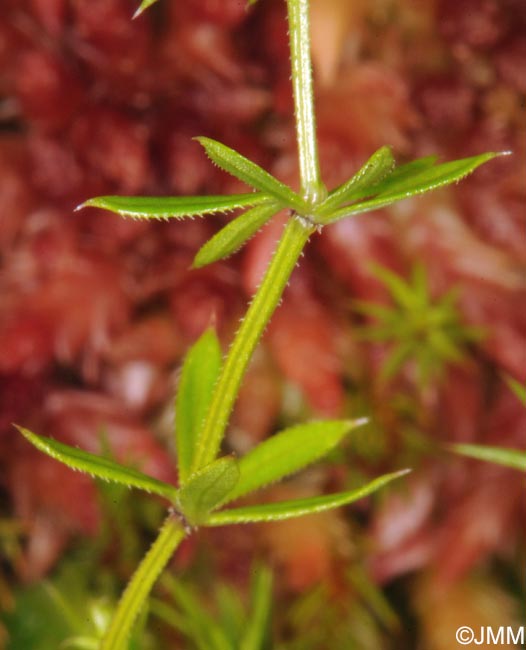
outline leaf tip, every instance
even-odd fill
[[[513,155],[515,153],[511,150],[505,150],[503,151],[498,151],[488,152],[475,157],[480,160],[479,165],[499,157],[505,157]]]
[[[75,212],[90,207],[98,208],[107,209],[105,201],[108,197],[102,196],[90,198],[77,206],[74,210]]]
[[[135,12],[132,17],[132,20],[134,20],[140,16],[143,12],[157,1],[155,0],[142,0],[141,4],[140,5]]]
[[[357,418],[352,420],[348,420],[347,423],[350,429],[354,429],[365,425],[369,423],[370,422],[370,418],[365,416],[363,417]]]
[[[194,270],[202,268],[204,266],[206,266],[207,262],[202,260],[199,255],[200,254],[196,254],[189,268],[190,270]]]
[[[196,136],[191,139],[197,142],[202,146],[206,148],[206,144],[211,140],[205,136]]]
[[[41,441],[37,435],[32,432],[28,429],[22,426],[15,423],[11,423],[25,439],[30,443],[35,446],[39,447],[39,444]]]
[[[213,334],[217,339],[217,333],[216,335],[218,322],[217,311],[213,310],[210,315],[208,325],[205,331],[207,335]]]

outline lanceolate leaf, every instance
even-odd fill
[[[433,167],[437,160],[437,155],[431,155],[425,157],[419,158],[407,163],[398,166],[392,171],[390,175],[381,182],[375,185],[375,192],[380,192],[393,183],[402,181],[402,180],[410,178],[414,175],[422,172]],[[370,186],[369,189],[365,188],[365,191],[370,191]]]
[[[406,169],[399,173],[386,178],[376,189],[379,195],[383,196],[396,195],[411,196],[415,194],[425,192],[460,180],[472,172],[481,165],[503,153],[488,152],[484,154],[431,166],[427,166],[420,170],[412,169]]]
[[[234,253],[260,229],[279,209],[279,204],[274,203],[257,206],[251,209],[244,214],[234,219],[207,241],[198,252],[193,263],[193,268],[199,268],[229,256]]]
[[[158,494],[174,502],[177,492],[176,487],[165,483],[131,468],[119,464],[110,460],[61,443],[49,438],[36,435],[27,429],[17,426],[17,428],[36,448],[73,469],[87,473],[94,477],[122,484],[129,487],[135,487],[153,493]]]
[[[270,484],[296,472],[327,454],[332,449],[353,429],[365,422],[363,419],[356,421],[323,421],[301,424],[285,430],[266,440],[256,447],[239,461],[239,479],[236,486],[228,496],[228,501],[231,501]]]
[[[437,156],[433,155],[413,160],[414,161],[396,167],[385,174],[383,179],[375,179],[371,178],[371,183],[360,183],[360,186],[354,188],[351,195],[347,198],[345,202],[350,203],[365,198],[374,196],[390,187],[392,183],[401,181],[432,167],[437,160]]]
[[[416,173],[398,175],[394,172],[378,185],[369,188],[368,194],[373,198],[339,209],[326,218],[325,223],[333,222],[345,217],[372,210],[380,209],[400,200],[414,196],[460,180],[472,172],[482,164],[502,154],[492,152],[446,163],[426,168]]]
[[[331,192],[329,196],[316,210],[316,214],[323,215],[328,214],[342,205],[360,197],[364,188],[369,187],[378,183],[393,170],[395,163],[392,153],[389,147],[384,146],[375,152],[365,164],[353,177]]]
[[[235,486],[239,477],[239,471],[237,461],[229,455],[215,461],[191,476],[185,485],[179,490],[177,500],[181,512],[192,525],[197,525],[206,521],[209,513],[223,501]]]
[[[212,395],[213,388],[218,377],[221,365],[221,351],[218,339],[214,331],[209,328],[192,347],[185,357],[177,394],[175,419],[176,429],[176,441],[179,477],[179,481],[182,486],[187,480],[193,461],[195,449],[200,429],[205,417]]]
[[[206,137],[197,138],[211,160],[221,168],[259,191],[271,196],[282,204],[282,207],[289,207],[302,212],[307,208],[304,202],[293,190],[278,180],[255,163],[246,158],[234,150],[221,143]]]
[[[229,211],[234,209],[258,205],[269,201],[270,197],[260,193],[248,193],[235,195],[215,196],[152,197],[101,196],[89,200],[79,206],[76,210],[88,207],[95,207],[105,209],[121,215],[141,219],[157,219],[182,218]]]
[[[519,470],[525,472],[526,470],[526,450],[516,450],[507,448],[470,444],[456,444],[451,446],[452,451],[458,454],[482,461],[485,461]]]
[[[257,505],[225,510],[211,514],[207,520],[206,526],[220,526],[234,524],[283,520],[321,512],[349,504],[373,493],[390,482],[408,473],[411,470],[404,470],[385,475],[376,479],[362,487],[351,491],[309,498]]]

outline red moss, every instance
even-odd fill
[[[16,60],[13,72],[14,90],[26,119],[38,128],[55,131],[66,127],[75,115],[84,99],[82,84],[74,70],[69,67],[64,60],[49,51],[33,49],[22,52]]]
[[[504,35],[507,27],[507,16],[498,0],[463,0],[459,2],[455,0],[440,0],[438,4],[438,22],[441,32],[447,40],[457,44],[464,44],[477,48],[488,48],[495,45]]]
[[[242,256],[197,272],[188,271],[197,249],[229,216],[166,224],[126,221],[94,209],[72,215],[74,205],[93,195],[111,193],[211,193],[245,191],[247,187],[210,165],[192,136],[206,134],[237,148],[297,188],[298,184],[285,9],[283,0],[264,0],[247,13],[244,1],[184,0],[162,3],[131,23],[137,0],[6,0],[0,27],[0,215],[0,308],[3,481],[18,511],[30,523],[28,575],[39,575],[51,565],[72,533],[94,534],[99,516],[90,482],[33,452],[6,427],[12,419],[98,452],[97,429],[104,424],[121,460],[144,461],[143,469],[170,478],[172,465],[145,422],[172,401],[173,374],[188,343],[214,320],[225,342],[231,338],[247,300],[258,284],[283,225],[278,218],[250,243]],[[525,14],[523,0],[443,0],[397,6],[396,22],[362,5],[365,28],[341,54],[339,77],[317,96],[319,149],[324,177],[330,187],[347,179],[379,145],[391,144],[399,161],[437,151],[444,160],[491,150],[514,149],[515,155],[487,165],[459,187],[393,209],[339,222],[316,238],[293,279],[283,307],[279,309],[238,401],[230,444],[241,450],[271,432],[280,419],[282,378],[300,385],[311,410],[338,415],[356,391],[368,393],[386,353],[382,347],[367,348],[353,340],[351,314],[352,299],[386,300],[385,290],[366,268],[373,261],[402,273],[423,259],[436,295],[460,283],[463,319],[486,328],[487,338],[470,357],[469,370],[449,374],[445,389],[435,386],[421,422],[427,436],[525,447],[519,407],[485,404],[485,390],[503,369],[524,380],[526,364],[524,301],[524,182],[523,119]],[[433,562],[451,580],[509,546],[523,515],[517,484],[510,474],[462,461],[448,469],[440,458],[410,485],[407,499],[392,495],[371,527],[379,547],[371,563],[383,581]],[[300,590],[333,574],[333,538],[322,529],[333,518],[298,529],[292,524],[267,542],[290,587]],[[221,568],[234,574],[246,568],[254,538],[231,533],[239,555],[225,548]],[[386,395],[378,408],[389,429],[386,454],[397,453],[403,427]],[[351,373],[357,385],[344,390],[342,377]],[[80,391],[56,390],[65,384]],[[430,20],[436,8],[437,30]]]
[[[55,38],[60,37],[66,27],[68,14],[67,0],[30,0],[31,9],[33,14],[48,33]]]

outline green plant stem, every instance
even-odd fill
[[[298,258],[314,228],[306,219],[292,218],[288,223],[262,283],[249,308],[223,366],[200,436],[193,464],[193,471],[211,462],[216,456],[245,371],[254,350],[279,301]],[[310,54],[309,0],[287,0],[290,40],[292,74],[302,195],[308,204],[314,205],[326,197],[327,191],[321,180],[318,159],[313,94],[312,68]]]
[[[100,646],[100,650],[125,650],[133,625],[143,606],[156,580],[185,536],[185,531],[181,523],[174,515],[170,515],[163,525],[157,538],[137,569],[124,592],[118,605],[109,628]]]
[[[326,188],[321,180],[317,147],[315,115],[314,110],[312,68],[310,52],[310,33],[309,0],[287,0],[290,42],[292,77],[295,111],[301,186],[302,196],[309,204],[313,205],[323,200],[327,194]]]
[[[243,320],[223,365],[199,439],[193,465],[194,471],[212,461],[218,452],[229,417],[235,402],[242,379],[253,352],[281,298],[284,289],[305,245],[315,228],[305,220],[297,216],[289,219],[261,284]]]

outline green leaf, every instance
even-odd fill
[[[406,341],[394,346],[392,350],[389,353],[382,365],[380,375],[381,380],[385,382],[393,378],[411,356],[413,352],[414,344],[412,341]]]
[[[384,146],[376,151],[354,176],[334,190],[329,195],[316,209],[316,214],[321,216],[329,214],[345,203],[347,203],[360,197],[363,190],[376,184],[389,174],[393,170],[395,163],[392,153],[389,147]]]
[[[354,596],[359,598],[382,626],[391,633],[396,634],[400,632],[402,623],[390,600],[383,590],[382,586],[378,585],[362,561],[357,561],[351,565],[346,573],[350,584],[353,589]]]
[[[450,362],[460,362],[466,357],[462,350],[453,339],[449,337],[443,330],[436,329],[429,332],[427,339],[429,344],[438,354],[443,360]]]
[[[359,488],[351,491],[309,498],[257,505],[225,510],[211,514],[207,521],[207,526],[220,526],[234,524],[283,520],[321,512],[349,504],[371,494],[392,481],[407,474],[411,470],[403,470],[382,476]]]
[[[217,610],[217,619],[220,626],[229,642],[229,650],[237,648],[245,626],[246,613],[245,600],[245,594],[240,594],[234,587],[222,582],[218,582],[215,586],[214,593],[214,599]]]
[[[132,19],[134,19],[141,15],[145,10],[154,4],[158,0],[143,0],[140,5],[139,7],[133,15]]]
[[[371,263],[367,266],[371,273],[385,285],[393,299],[397,303],[408,310],[414,310],[418,305],[418,295],[415,295],[414,288],[400,276],[392,271],[388,268],[377,264]]]
[[[239,650],[262,650],[269,623],[272,600],[272,591],[273,577],[271,571],[262,565],[253,569],[253,578],[251,584],[251,610],[250,614],[247,618],[244,634],[239,645]]]
[[[498,153],[491,152],[430,167],[413,173],[396,175],[396,170],[383,181],[376,186],[369,188],[368,195],[375,197],[343,208],[332,213],[329,217],[325,219],[325,223],[331,223],[348,216],[382,208],[401,200],[436,189],[460,180],[475,170],[479,166],[492,159],[505,153]]]
[[[345,196],[339,205],[350,204],[365,198],[369,198],[377,195],[393,183],[402,181],[433,166],[438,156],[427,156],[394,168],[389,166],[389,157],[382,155],[383,148],[374,153],[373,156],[359,172],[346,183],[332,191],[324,203],[316,210],[316,214],[321,214],[323,223],[329,223],[334,221],[334,211],[340,206],[333,204],[332,197],[342,190],[349,183],[349,194]],[[351,184],[357,175],[361,175],[362,171],[369,172],[355,185]],[[369,163],[378,154],[378,167],[368,168]],[[343,212],[343,207],[337,213]]]
[[[176,580],[170,575],[166,575],[162,580],[163,585],[168,591],[176,605],[177,609],[172,608],[166,609],[164,602],[159,609],[157,604],[153,612],[164,617],[167,623],[180,631],[191,640],[199,650],[232,650],[227,638],[217,621],[211,616],[201,602],[194,588],[189,585],[184,585],[180,580]],[[163,616],[162,612],[165,608],[167,616]]]
[[[431,156],[422,157],[405,164],[397,166],[388,177],[381,182],[368,188],[364,188],[364,192],[368,190],[369,194],[362,194],[362,197],[383,191],[394,183],[413,177],[416,174],[420,173],[433,167],[437,160],[437,155],[429,155]]]
[[[177,500],[180,510],[190,524],[195,525],[205,523],[210,512],[223,502],[236,485],[239,477],[238,463],[231,455],[216,460],[192,475],[183,487],[179,489]]]
[[[517,380],[511,377],[505,377],[507,383],[509,387],[512,391],[517,397],[523,406],[526,406],[526,384],[522,384]]]
[[[384,180],[376,189],[380,196],[400,196],[405,197],[428,191],[460,180],[474,171],[477,167],[504,153],[489,152],[479,155],[418,169],[404,169],[401,173],[392,175]]]
[[[268,202],[271,198],[261,193],[248,193],[222,196],[146,197],[124,196],[103,196],[90,199],[76,208],[78,210],[88,207],[94,207],[108,210],[123,216],[128,216],[139,219],[158,219],[181,218],[224,212],[235,209],[258,205]]]
[[[39,436],[24,428],[15,425],[28,441],[44,453],[73,469],[87,473],[96,478],[114,482],[130,487],[135,487],[151,493],[155,493],[173,501],[177,494],[176,487],[160,481],[131,468],[119,464],[113,461],[61,443],[50,438]]]
[[[100,645],[100,640],[93,637],[85,636],[75,636],[65,640],[60,645],[60,650],[98,650]]]
[[[339,444],[345,435],[365,422],[365,420],[349,421],[321,421],[298,425],[287,429],[269,438],[257,446],[239,461],[239,479],[235,487],[228,496],[228,501],[231,501],[270,484],[298,471],[322,457]]]
[[[6,629],[8,637],[7,650],[56,650],[61,647],[61,642],[72,635],[91,631],[89,616],[81,616],[89,608],[89,593],[86,586],[85,563],[76,566],[76,577],[72,570],[73,562],[69,559],[62,561],[56,570],[53,582],[44,580],[28,585],[13,585],[12,606],[2,606],[0,613],[0,629]],[[10,597],[8,590],[2,594]]]
[[[204,244],[195,257],[193,264],[193,268],[200,268],[216,261],[227,257],[234,253],[260,229],[279,209],[279,204],[274,203],[257,206],[238,217],[229,223]]]
[[[355,310],[361,314],[379,320],[388,322],[393,320],[393,308],[379,303],[364,301],[366,300],[353,300],[352,305]]]
[[[151,614],[159,618],[167,625],[173,628],[190,639],[197,650],[209,650],[210,646],[208,639],[204,638],[204,631],[210,629],[206,627],[202,629],[195,624],[194,620],[191,620],[189,616],[182,614],[179,610],[163,601],[152,596],[149,601],[149,609]]]
[[[193,461],[196,446],[201,427],[211,400],[213,389],[220,371],[221,363],[221,350],[216,334],[212,329],[208,329],[191,348],[185,357],[178,389],[176,400],[175,422],[176,428],[176,439],[179,479],[182,486],[188,478]]]
[[[431,155],[410,162],[396,167],[386,175],[382,181],[362,185],[354,190],[351,197],[348,199],[348,203],[376,195],[391,185],[389,184],[410,178],[414,175],[432,167],[437,160],[437,156]]]
[[[472,444],[455,444],[450,446],[451,450],[458,454],[478,460],[485,461],[523,471],[526,471],[526,451],[506,448]]]
[[[282,204],[282,207],[289,207],[303,213],[307,207],[304,201],[292,190],[256,164],[243,156],[236,151],[221,143],[206,137],[195,138],[204,148],[210,159],[222,169],[254,188],[271,196]]]
[[[427,272],[423,264],[417,262],[413,267],[411,280],[412,288],[415,298],[415,302],[423,309],[428,309],[430,305],[429,301],[430,295],[430,289],[428,281]],[[450,304],[454,307],[456,296],[455,296]]]

